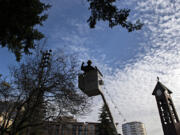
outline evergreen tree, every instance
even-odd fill
[[[99,131],[98,135],[115,135],[115,131],[112,124],[113,124],[110,118],[110,116],[107,110],[107,108],[105,104],[104,104],[102,108],[101,109],[101,113],[99,117],[100,124],[99,125]]]
[[[48,14],[44,13],[50,6],[51,5],[43,3],[39,0],[0,0],[0,19],[1,17],[0,26],[0,46],[5,47],[6,47],[12,52],[15,54],[17,60],[19,61],[21,57],[22,53],[29,54],[31,49],[35,49],[35,41],[37,41],[43,38],[45,36],[34,26],[41,25],[47,19],[47,15]]]
[[[15,54],[17,60],[20,61],[21,57],[23,53],[28,54],[32,53],[30,51],[36,47],[36,41],[37,41],[41,40],[44,36],[44,34],[39,31],[36,26],[41,25],[43,25],[43,23],[47,18],[48,16],[46,11],[49,9],[50,5],[45,2],[41,0],[17,0],[4,0],[0,0],[0,19],[1,17],[0,26],[0,46],[5,47],[7,47],[11,52]],[[130,32],[135,30],[139,30],[144,25],[138,20],[134,23],[130,21],[128,21],[128,18],[130,13],[130,9],[118,9],[117,5],[115,4],[117,0],[86,0],[89,4],[90,16],[88,20],[87,21],[89,24],[90,28],[94,28],[97,22],[100,21],[105,21],[109,23],[109,27],[113,27],[119,25],[126,29]]]
[[[128,31],[129,32],[133,32],[131,31],[142,29],[140,28],[144,25],[139,21],[141,20],[137,20],[135,23],[129,22],[128,19],[130,13],[130,9],[118,9],[117,5],[115,4],[116,0],[86,0],[88,1],[90,6],[89,7],[90,12],[91,10],[91,14],[88,20],[86,21],[88,22],[90,27],[93,28],[95,27],[97,21],[107,21],[109,23],[109,27],[111,27],[111,28],[118,25],[124,27],[122,28],[126,28]]]

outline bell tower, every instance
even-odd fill
[[[174,105],[171,96],[172,92],[166,87],[158,80],[158,81],[152,94],[153,95],[154,95],[156,99],[157,105],[158,108],[161,121],[164,134],[165,135],[180,135],[180,122]]]

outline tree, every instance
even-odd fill
[[[99,117],[99,119],[100,123],[98,127],[99,129],[98,135],[115,135],[115,132],[112,124],[113,124],[111,120],[108,112],[107,109],[106,105],[104,104],[102,108],[101,109],[101,113]]]
[[[1,80],[0,83],[0,96],[1,106],[5,106],[3,110],[0,114],[3,118],[3,121],[1,122],[0,133],[2,135],[5,133],[10,135],[14,135],[23,131],[28,127],[33,127],[41,125],[45,121],[51,121],[55,119],[60,116],[67,115],[71,115],[82,114],[88,111],[89,104],[86,96],[79,91],[76,86],[76,80],[78,72],[76,58],[72,55],[67,55],[62,52],[59,54],[52,54],[48,51],[44,52],[37,51],[36,55],[34,55],[27,59],[16,67],[11,68],[12,81],[8,83],[3,83],[7,81]]]
[[[36,46],[35,42],[40,40],[44,37],[43,33],[39,32],[37,28],[36,29],[37,24],[42,26],[44,21],[47,19],[47,14],[43,12],[49,9],[50,5],[44,3],[40,1],[42,0],[18,0],[18,2],[15,0],[0,0],[0,19],[1,17],[0,26],[0,45],[3,47],[7,47],[11,52],[15,54],[17,61],[20,61],[21,57],[23,53],[27,54],[31,54],[31,50],[35,48]],[[96,24],[96,22],[101,20],[104,21],[108,21],[111,28],[117,25],[119,25],[125,28],[130,32],[132,31],[141,29],[142,25],[138,19],[134,24],[129,21],[127,21],[130,11],[130,9],[120,9],[120,11],[114,3],[117,0],[87,0],[89,3],[89,9],[91,12],[89,19],[87,21],[89,24],[90,28],[94,28]]]
[[[21,57],[22,53],[29,54],[30,54],[30,49],[34,49],[35,47],[35,41],[42,39],[44,35],[35,28],[35,26],[40,25],[47,19],[47,14],[44,14],[44,10],[45,11],[51,6],[48,4],[43,3],[39,0],[18,0],[18,2],[15,0],[0,0],[0,19],[1,17],[0,26],[0,44],[2,47],[6,47],[12,52],[15,54],[17,60],[19,61]]]
[[[111,27],[111,28],[117,25],[119,25],[126,29],[130,32],[132,31],[142,29],[140,28],[144,25],[138,20],[134,24],[129,21],[127,21],[130,11],[130,9],[121,9],[119,10],[113,3],[117,1],[115,0],[87,0],[89,3],[90,4],[89,9],[91,12],[91,14],[88,20],[86,21],[88,22],[90,27],[93,28],[95,27],[96,23],[96,22],[101,20],[104,21],[108,21],[109,23],[109,27]]]

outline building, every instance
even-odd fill
[[[66,119],[65,121],[61,119],[62,120],[58,121],[45,122],[44,125],[40,128],[39,129],[40,132],[39,135],[97,135],[98,133],[98,123],[90,122],[77,122],[77,120],[68,118],[64,118]],[[32,128],[29,128],[28,131],[24,131],[26,132],[26,135],[31,135],[33,130]]]
[[[97,135],[97,131],[98,127],[97,128],[97,123],[93,123],[87,122],[88,123],[80,122],[70,122],[62,123],[50,122],[52,123],[47,124],[45,129],[46,129],[46,130],[43,135]]]
[[[154,94],[157,104],[157,106],[159,113],[164,134],[165,135],[180,135],[180,121],[177,113],[171,96],[172,92],[171,90],[170,90],[158,80],[158,81],[152,94],[153,96]]]
[[[123,135],[146,135],[146,131],[143,123],[139,122],[128,122],[130,123],[126,123],[122,125],[122,129]]]

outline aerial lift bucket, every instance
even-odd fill
[[[93,70],[92,70],[86,73],[80,74],[78,80],[79,81],[78,85],[81,90],[90,97],[93,96],[99,95],[102,88],[101,88],[103,84],[102,75],[97,69]]]

